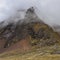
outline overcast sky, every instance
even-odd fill
[[[11,16],[13,16],[15,12],[19,9],[26,9],[32,6],[34,6],[36,8],[36,12],[39,17],[45,22],[50,25],[51,25],[55,24],[60,25],[60,0],[0,0],[0,22],[4,20],[5,20]]]

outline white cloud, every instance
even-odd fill
[[[44,19],[42,20],[44,21],[48,24],[51,25],[52,24],[56,24],[60,25],[60,0],[0,0],[0,21],[6,20],[8,17],[13,16],[13,15],[16,11],[18,9],[26,9],[30,7],[31,6],[33,6],[37,8],[36,11],[40,18]]]
[[[40,3],[36,5],[38,9],[40,12],[41,13],[39,13],[41,17],[42,17],[45,22],[51,25],[52,24],[59,24],[60,26],[60,0],[41,0],[38,2]]]
[[[22,9],[26,9],[31,6],[32,6],[33,1],[25,0],[0,0],[0,22],[6,19],[10,16],[11,16],[17,11],[15,10]]]

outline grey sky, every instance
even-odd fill
[[[36,11],[37,15],[45,22],[50,25],[55,24],[56,24],[60,25],[60,0],[0,0],[0,22],[4,20],[5,20],[11,16],[13,16],[18,9],[26,9],[32,6],[34,6],[36,9],[37,7]]]

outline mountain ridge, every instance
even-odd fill
[[[39,19],[35,13],[33,7],[32,7],[28,9],[26,13],[26,16],[23,22],[21,23],[19,20],[16,24],[16,25],[12,23],[9,24],[1,29],[0,28],[0,33],[1,43],[3,43],[3,45],[1,44],[2,47],[0,49],[3,50],[1,49],[5,50],[4,49],[6,50],[2,52],[6,52],[10,50],[10,51],[13,50],[17,49],[26,50],[26,51],[32,48],[32,47],[36,47],[36,46],[40,48],[43,47],[48,46],[52,46],[56,44],[60,44],[60,40],[59,42],[60,38],[58,34],[59,33],[54,32],[54,30],[49,26]],[[2,40],[5,40],[5,42],[4,44]]]

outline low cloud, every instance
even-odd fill
[[[35,8],[36,12],[36,13],[39,17],[40,18],[46,23],[50,25],[54,25],[55,24],[60,25],[60,0],[0,0],[0,22],[10,20],[10,17],[16,16],[15,15],[17,11],[17,10],[21,9],[25,9],[26,10],[32,6]]]

